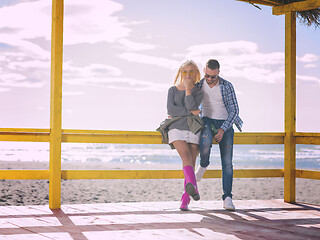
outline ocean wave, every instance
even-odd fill
[[[63,143],[61,153],[62,162],[90,162],[94,163],[101,162],[117,162],[141,164],[150,164],[157,163],[161,164],[168,163],[180,163],[181,160],[176,150],[172,150],[168,145],[161,144],[157,145],[147,144],[108,144],[92,143],[88,144],[80,143]],[[234,156],[233,161],[235,166],[254,166],[283,167],[284,159],[284,150],[283,145],[234,145]],[[42,162],[49,161],[49,143],[0,142],[0,161],[37,161]],[[297,145],[296,151],[297,167],[304,167],[320,169],[320,147],[316,145]],[[213,145],[210,157],[210,162],[215,164],[220,163],[220,153],[218,145]]]

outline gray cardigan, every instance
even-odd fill
[[[173,86],[169,89],[168,93],[167,104],[167,114],[173,117],[180,117],[181,115],[181,118],[173,123],[169,126],[169,130],[173,129],[186,130],[190,130],[187,121],[187,116],[191,116],[192,115],[190,111],[194,110],[199,109],[199,105],[200,105],[203,98],[203,92],[197,87],[193,87],[191,90],[191,95],[186,96],[185,94],[185,90],[179,90],[175,87],[177,86]]]
[[[174,117],[165,119],[156,130],[160,132],[162,136],[162,143],[169,143],[169,140],[168,133],[170,125],[182,118],[182,116],[178,116],[180,117]],[[203,121],[202,120],[199,116],[191,115],[189,116],[187,116],[187,123],[191,132],[195,134],[202,130],[203,125]],[[171,149],[175,149],[174,145],[172,143],[168,144],[170,145]]]

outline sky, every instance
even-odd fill
[[[181,63],[187,59],[192,59],[197,63],[203,76],[203,69],[207,60],[213,58],[219,60],[221,67],[220,76],[233,84],[237,95],[244,132],[284,132],[284,16],[273,16],[271,7],[261,6],[261,10],[247,3],[231,0],[151,0],[65,0],[64,27],[63,84],[62,129],[120,130],[154,131],[167,116],[166,107],[167,91],[173,84],[174,78]],[[0,113],[0,128],[50,128],[50,98],[51,0],[0,0]],[[320,101],[320,29],[303,25],[297,19],[297,105],[296,130],[300,132],[319,132],[320,113],[318,105]]]

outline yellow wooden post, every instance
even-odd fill
[[[296,16],[295,12],[285,13],[285,127],[284,150],[284,201],[293,203],[295,200],[295,184],[296,146],[294,134],[296,130]]]
[[[58,209],[61,205],[61,137],[62,129],[61,131],[62,111],[62,69],[63,37],[63,0],[52,0],[52,25],[51,48],[51,90],[50,123],[50,150],[49,183],[49,205],[50,209]]]

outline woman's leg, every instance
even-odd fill
[[[176,149],[182,160],[183,167],[187,166],[191,166],[194,167],[193,160],[193,154],[190,149],[189,145],[187,142],[180,140],[176,140],[178,141],[174,141],[173,144]]]
[[[188,143],[189,147],[192,157],[192,164],[194,165],[192,165],[195,170],[195,167],[196,159],[199,153],[199,145],[197,144],[189,143],[189,145]]]
[[[173,144],[176,149],[182,160],[183,169],[186,166],[192,166],[192,155],[189,148],[188,144],[184,141],[176,140],[178,141],[174,141]],[[190,196],[186,191],[185,187],[187,183],[186,177],[185,175],[184,186],[184,192],[182,195],[180,203],[180,210],[185,211],[187,211],[188,210],[188,206],[190,202]]]
[[[180,210],[185,211],[189,210],[188,209],[188,206],[190,202],[190,196],[186,191],[185,187],[187,183],[185,178],[184,180],[184,191],[181,198],[180,205]]]
[[[195,200],[199,200],[200,198],[199,193],[197,189],[197,187],[194,170],[194,161],[195,163],[194,157],[195,153],[191,151],[189,144],[184,141],[178,140],[173,142],[174,147],[176,148],[182,160],[183,166],[183,170],[186,182],[185,189],[188,194]],[[191,148],[194,150],[194,147]]]

